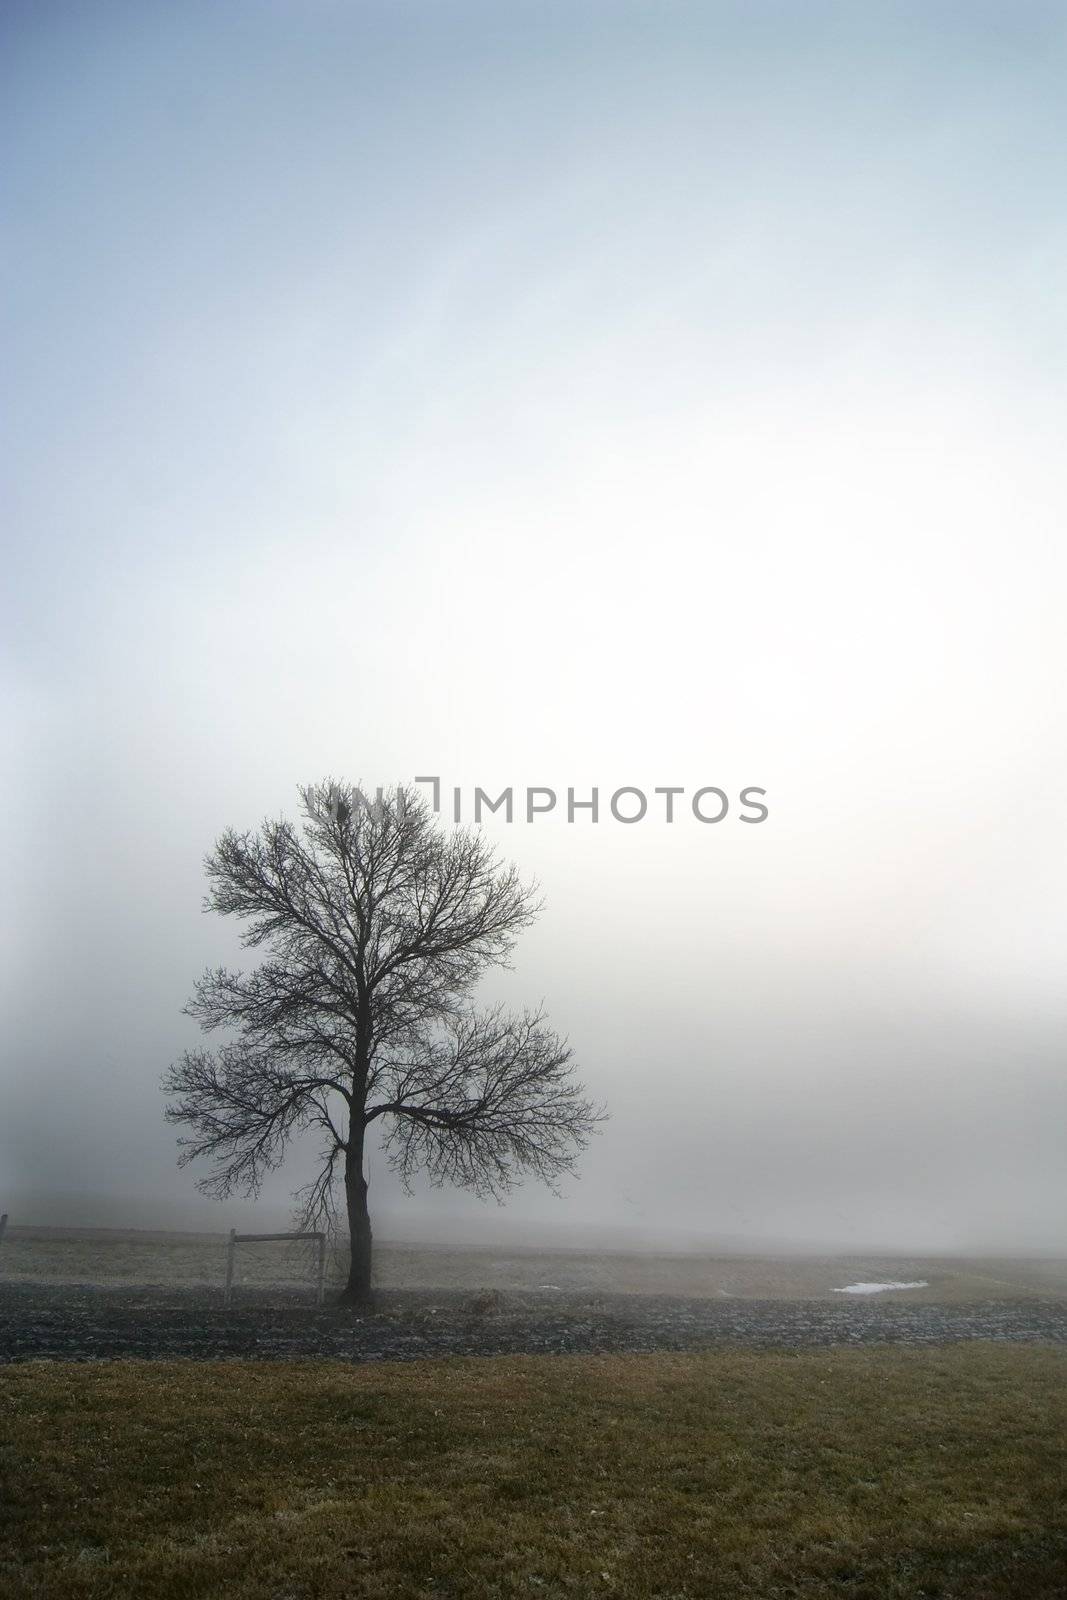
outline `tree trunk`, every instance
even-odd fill
[[[367,1201],[368,1186],[363,1173],[363,1140],[362,1131],[350,1141],[345,1157],[345,1186],[351,1250],[349,1278],[338,1302],[343,1305],[368,1305],[371,1301],[372,1232]]]

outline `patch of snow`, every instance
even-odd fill
[[[875,1282],[861,1282],[840,1288],[836,1288],[831,1292],[855,1294],[872,1294],[889,1290],[913,1289],[928,1286],[928,1280],[905,1281],[879,1283]]]
[[[559,1291],[560,1286],[552,1284],[541,1284],[537,1286],[539,1290],[548,1290]]]

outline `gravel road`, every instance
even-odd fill
[[[13,1282],[0,1283],[0,1362],[34,1359],[177,1358],[203,1359],[329,1357],[358,1362],[466,1355],[688,1351],[730,1345],[757,1348],[798,1348],[846,1344],[890,1343],[917,1346],[972,1339],[1067,1342],[1067,1300],[1038,1298],[940,1306],[885,1297],[856,1301],[698,1299],[647,1295],[514,1292],[485,1304],[469,1293],[385,1290],[370,1314],[313,1305],[304,1299],[245,1295],[227,1310],[215,1290]]]

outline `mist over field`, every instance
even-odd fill
[[[419,1180],[408,1198],[376,1147],[367,1156],[374,1227],[381,1239],[743,1251],[1062,1252],[1067,1193],[1065,726],[1064,234],[1066,13],[1055,5],[545,5],[9,4],[1,18],[7,243],[2,271],[7,428],[0,684],[7,861],[3,905],[0,1205],[17,1223],[210,1230],[281,1225],[315,1150],[298,1142],[256,1204],[200,1198],[163,1119],[160,1075],[200,1034],[181,1010],[204,967],[252,962],[229,923],[202,915],[203,858],[220,832],[298,810],[297,787],[333,775],[374,787],[438,775],[449,823],[452,792],[553,789],[553,811],[480,825],[541,889],[545,910],[481,995],[515,1008],[542,1003],[609,1118],[558,1197],[529,1182],[502,1207]],[[722,822],[700,822],[687,799],[706,786],[731,798]],[[607,802],[623,786],[650,797],[640,822],[616,821]],[[766,821],[745,826],[734,798],[749,785],[765,790]],[[655,789],[686,791],[672,824]],[[598,789],[601,816],[565,809]]]

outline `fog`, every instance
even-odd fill
[[[252,1207],[200,1199],[163,1120],[159,1075],[198,1035],[181,1010],[202,967],[236,959],[235,929],[201,913],[202,857],[222,829],[297,810],[297,787],[334,773],[368,787],[438,775],[446,804],[513,786],[518,810],[482,823],[542,890],[546,909],[484,997],[545,1006],[610,1117],[560,1196],[528,1184],[503,1209],[428,1186],[405,1198],[381,1155],[370,1154],[371,1205],[380,1237],[610,1240],[709,1248],[1062,1249],[1067,1180],[1064,542],[1064,12],[1054,5],[641,5],[13,4],[4,7],[6,526],[2,674],[6,833],[0,1203],[18,1221],[224,1228],[255,1215],[275,1224],[307,1170],[299,1148]],[[732,799],[722,823],[701,823],[687,798],[712,785]],[[626,785],[650,797],[640,823],[615,821],[608,799]],[[747,785],[766,790],[767,821],[745,826],[734,800]],[[526,821],[527,787],[555,790],[556,809]],[[685,789],[672,824],[655,789]],[[565,809],[598,789],[601,817]]]

